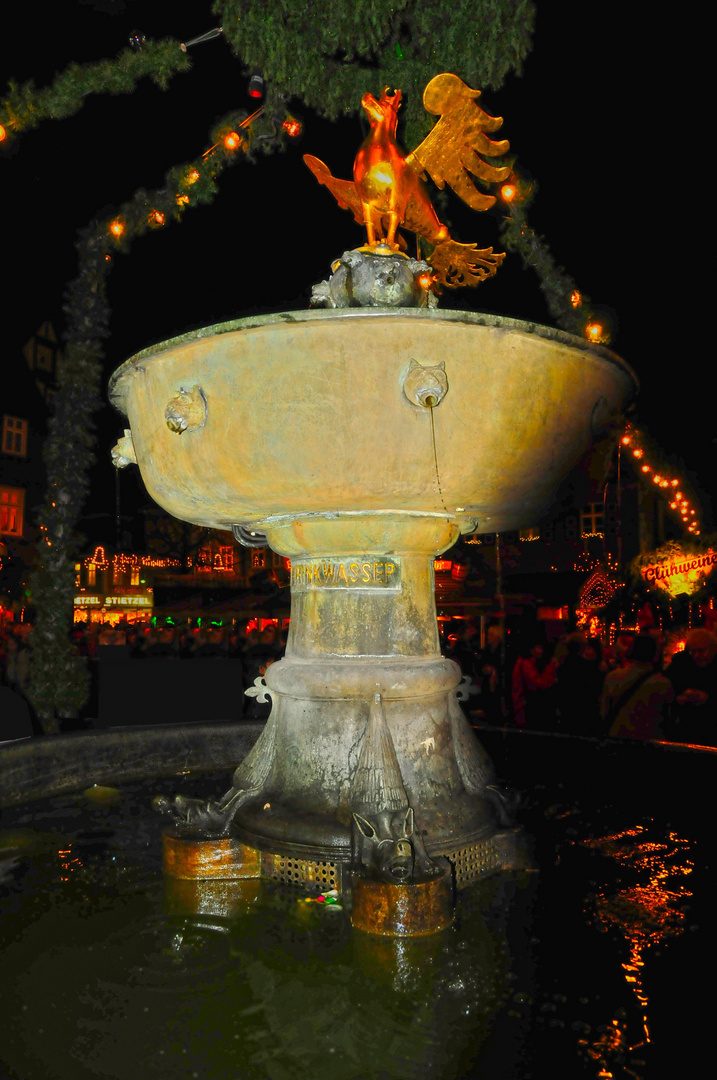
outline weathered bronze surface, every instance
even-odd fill
[[[390,888],[441,890],[430,870],[439,856],[452,856],[470,878],[520,863],[509,801],[455,699],[462,672],[441,654],[434,599],[433,560],[464,532],[508,530],[534,523],[553,490],[591,445],[595,404],[616,425],[636,383],[628,367],[614,355],[555,331],[487,316],[413,309],[382,311],[350,310],[268,316],[200,331],[145,351],[123,365],[111,380],[111,400],[128,415],[137,457],[148,492],[172,515],[206,526],[263,533],[272,549],[291,560],[292,618],[285,658],[268,669],[266,680],[273,711],[261,736],[234,774],[232,787],[217,801],[177,799],[165,806],[183,832],[238,839],[302,879],[336,866],[362,868],[361,887],[371,891],[374,874]],[[206,406],[204,424],[177,434],[167,429],[165,406],[177,393],[200,386]],[[405,897],[385,902],[385,928],[400,919]],[[414,884],[390,885],[392,875]],[[444,924],[434,911],[430,929]]]
[[[434,933],[449,926],[453,920],[453,893],[451,865],[446,860],[442,860],[439,875],[430,879],[408,885],[402,885],[357,875],[353,882],[351,923],[356,929],[373,934],[390,937],[419,937]]]
[[[184,836],[168,831],[163,834],[163,861],[164,871],[167,876],[179,879],[213,879],[234,880],[248,878],[258,878],[260,874],[260,857],[259,852],[246,846],[233,837],[201,838]]]

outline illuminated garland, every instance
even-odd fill
[[[604,565],[608,571],[616,572],[618,569],[618,563],[617,558],[608,553],[604,558],[588,552],[583,552],[578,556],[573,565],[573,571],[580,572],[589,572],[598,568]]]
[[[31,591],[36,610],[28,696],[47,734],[59,730],[58,718],[77,715],[86,702],[89,689],[88,671],[83,658],[74,655],[68,633],[73,615],[75,553],[81,542],[76,532],[78,517],[89,492],[89,471],[94,461],[94,416],[102,405],[100,390],[103,373],[103,341],[109,334],[110,311],[106,297],[106,283],[116,252],[128,252],[131,240],[181,217],[189,207],[210,202],[217,190],[216,179],[221,172],[255,148],[274,150],[290,132],[297,134],[293,116],[275,122],[263,108],[250,115],[231,113],[214,129],[210,146],[198,161],[177,166],[166,174],[164,187],[151,193],[140,190],[109,219],[93,222],[78,234],[79,273],[68,288],[66,346],[43,453],[49,483],[40,514],[40,526],[45,545],[41,545],[40,564],[31,577]]]
[[[289,98],[298,98],[330,121],[354,113],[366,88],[423,86],[435,73],[457,70],[471,86],[498,89],[511,71],[519,74],[531,48],[536,9],[533,0],[455,0],[448,6],[437,0],[395,0],[391,5],[355,0],[295,0],[290,4],[267,4],[265,0],[216,0],[212,7],[220,22],[222,35],[246,73],[261,72],[268,86],[267,106],[274,112]],[[154,44],[135,34],[130,41],[135,49],[123,51],[118,58],[84,66],[73,64],[47,88],[37,91],[31,82],[21,87],[11,84],[0,106],[0,122],[12,132],[35,126],[43,119],[66,117],[78,111],[88,93],[127,93],[146,75],[164,89],[173,75],[189,69],[190,62],[180,41],[169,39]],[[405,105],[409,142],[420,141],[431,127],[419,94],[410,94]],[[186,45],[219,36],[215,30]]]
[[[141,567],[148,568],[167,568],[178,567],[182,565],[181,559],[170,557],[161,558],[149,555],[139,556],[135,554],[116,553],[112,557],[112,565],[114,570],[124,571],[128,569]],[[91,556],[85,558],[83,564],[86,569],[105,570],[109,569],[110,563],[103,545],[98,545]]]
[[[621,445],[628,450],[639,473],[646,479],[650,479],[662,495],[675,516],[680,518],[688,533],[696,537],[701,535],[700,521],[698,512],[684,493],[685,485],[679,478],[675,478],[671,470],[669,475],[665,475],[662,469],[658,472],[648,458],[644,443],[644,434],[629,424],[621,440]]]
[[[167,39],[157,42],[144,42],[140,50],[124,49],[114,61],[106,59],[94,64],[85,65],[71,64],[48,88],[37,90],[32,80],[19,87],[13,80],[9,82],[6,95],[0,102],[0,141],[25,129],[35,128],[45,119],[62,119],[77,113],[82,107],[88,95],[98,93],[123,94],[132,92],[139,80],[147,76],[162,90],[166,90],[172,77],[191,68],[191,62],[178,41]]]
[[[588,301],[578,289],[574,280],[556,261],[543,237],[539,236],[528,223],[526,211],[535,193],[535,185],[527,183],[515,170],[509,181],[500,188],[500,196],[509,213],[501,225],[501,238],[508,250],[519,255],[524,267],[532,269],[537,275],[551,315],[562,329],[597,344],[608,344],[609,334],[604,326],[594,318],[590,310]]]

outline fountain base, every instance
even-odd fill
[[[450,925],[453,919],[455,893],[497,873],[535,868],[527,836],[519,827],[499,830],[485,841],[456,848],[448,857],[435,859],[436,875],[426,880],[415,879],[399,884],[353,872],[351,864],[327,860],[315,861],[253,849],[232,837],[189,836],[170,829],[163,834],[163,866],[168,890],[182,898],[183,914],[203,915],[207,904],[207,890],[217,886],[222,892],[222,909],[232,910],[241,899],[249,881],[269,881],[307,893],[320,893],[335,889],[352,907],[352,924],[361,931],[385,937],[413,937],[434,933]],[[217,900],[212,891],[210,907],[214,910]]]
[[[351,921],[355,929],[385,937],[421,937],[435,933],[451,925],[454,915],[452,869],[447,860],[441,860],[441,874],[427,881],[417,881],[407,885],[400,885],[359,877],[353,882]]]

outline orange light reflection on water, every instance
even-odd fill
[[[585,1052],[600,1068],[598,1079],[615,1076],[611,1069],[620,1064],[620,1075],[628,1075],[640,1080],[640,1074],[634,1071],[629,1055],[650,1044],[649,999],[643,981],[645,957],[649,949],[679,935],[684,928],[685,914],[680,905],[693,894],[684,883],[684,878],[692,873],[695,863],[689,858],[690,842],[673,832],[668,833],[668,842],[648,841],[646,826],[636,826],[605,837],[582,841],[582,846],[597,850],[634,874],[638,880],[614,893],[603,890],[595,896],[593,917],[599,929],[605,932],[616,929],[623,935],[629,948],[629,958],[621,963],[624,979],[636,1001],[639,1024],[629,1039],[627,1033],[628,1023],[613,1019],[607,1031],[591,1041],[580,1039]]]
[[[60,882],[66,882],[70,880],[70,875],[75,871],[83,866],[82,861],[76,856],[72,858],[72,845],[70,844],[67,849],[62,849],[58,850],[58,854],[60,861],[60,867],[63,872],[60,877]]]

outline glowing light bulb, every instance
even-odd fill
[[[633,450],[633,456],[638,459],[642,458],[643,454],[643,450],[638,448],[638,449]]]
[[[586,333],[590,341],[596,341],[603,335],[603,329],[601,325],[597,323],[590,323],[586,328]]]
[[[232,131],[225,136],[223,141],[226,148],[232,151],[238,148],[241,143],[241,137],[236,132]]]
[[[282,127],[291,138],[296,138],[302,133],[302,125],[299,121],[292,117],[289,117],[283,122]]]
[[[653,482],[657,484],[660,484],[662,478],[657,474],[656,473],[653,477]]]
[[[573,307],[576,308],[581,305],[582,301],[581,295],[578,290],[574,290],[571,294],[570,300]],[[626,444],[629,444],[629,437]],[[625,442],[624,438],[622,442]]]
[[[120,219],[116,219],[110,223],[109,229],[110,233],[116,238],[118,238],[122,236],[125,230],[125,225]]]
[[[197,169],[193,169],[186,175],[186,181],[188,184],[192,184],[196,182],[200,178],[200,174]]]
[[[672,486],[678,486],[679,482],[677,479],[672,479],[670,482]]]
[[[505,184],[501,189],[501,196],[505,202],[511,202],[515,198],[516,192],[515,186],[510,184]]]
[[[7,137],[7,132],[5,127],[1,124],[0,125],[0,142],[4,141]]]
[[[648,465],[643,465],[641,469],[644,473],[648,473],[651,471],[651,467]]]
[[[623,436],[621,441],[623,445],[628,446],[630,445],[631,441],[631,437],[626,435],[627,436]]]
[[[162,226],[165,222],[165,215],[161,212],[157,210],[153,210],[150,214],[148,219],[150,224],[157,226]]]
[[[677,508],[677,503],[675,502],[671,502],[670,504],[670,508],[675,509]]]
[[[424,289],[429,289],[432,284],[434,280],[434,276],[427,272],[425,272],[419,275],[418,280],[419,285]]]

